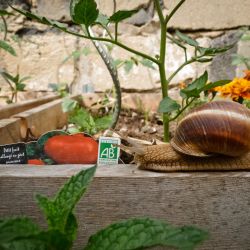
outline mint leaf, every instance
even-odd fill
[[[0,40],[0,48],[6,51],[12,55],[15,56],[17,55],[13,47],[3,40]]]
[[[95,22],[98,16],[99,12],[98,8],[97,10],[97,5],[95,1],[93,0],[71,0],[70,5],[70,14],[73,21],[78,24],[83,24],[87,27],[88,27]]]
[[[184,42],[191,46],[195,47],[199,46],[198,42],[197,41],[182,33],[180,31],[176,31],[176,35]]]
[[[65,233],[70,241],[73,242],[76,238],[77,234],[77,230],[78,226],[77,220],[74,214],[72,213],[70,213],[67,220],[65,228]]]
[[[109,18],[110,23],[111,22],[117,23],[130,17],[139,11],[137,10],[120,10],[116,12]]]
[[[16,238],[25,237],[40,232],[40,229],[38,225],[34,223],[31,219],[23,217],[24,218],[20,217],[21,218],[15,218],[7,219],[0,221],[0,245],[4,243],[10,242],[16,239]]]
[[[19,238],[7,243],[4,243],[2,246],[4,250],[50,250],[54,249],[67,250],[71,249],[72,245],[72,241],[69,241],[66,234],[63,234],[58,231],[54,230],[51,230],[47,231],[43,231],[37,234],[34,233],[34,234],[27,237]],[[1,246],[0,244],[0,249],[2,249]]]
[[[174,100],[169,97],[165,97],[160,103],[158,110],[158,112],[163,113],[169,113],[173,111],[179,110],[180,109],[180,105]]]
[[[62,102],[62,108],[63,112],[70,112],[72,111],[77,107],[78,103],[78,102],[72,99],[68,98],[64,98]]]
[[[47,219],[49,225],[49,229],[58,230],[62,233],[67,233],[71,232],[73,234],[67,236],[70,238],[75,238],[74,234],[76,233],[76,227],[77,225],[75,219],[72,215],[72,212],[76,204],[85,192],[94,175],[97,166],[84,170],[83,170],[76,175],[71,177],[69,181],[64,185],[54,199],[49,199],[40,195],[37,196],[39,207],[41,207]]]
[[[207,238],[207,233],[204,231],[195,227],[175,227],[171,225],[161,221],[147,218],[137,218],[135,219],[130,219],[126,221],[120,222],[113,224],[91,236],[86,247],[85,246],[84,250],[108,250],[112,249],[121,250],[132,250],[162,245],[161,246],[177,247],[182,250],[191,250],[205,239]]]
[[[112,123],[113,116],[112,115],[109,115],[95,119],[95,126],[97,131],[105,130],[105,129],[109,128],[111,123]]]
[[[38,239],[33,239],[29,238],[27,239],[22,239],[16,240],[0,245],[0,249],[3,250],[47,250],[51,248],[48,248],[48,244],[47,243],[43,241]],[[2,247],[4,248],[1,248]]]
[[[96,131],[95,122],[93,118],[89,112],[83,108],[77,108],[70,114],[69,118],[69,122],[74,124],[78,129],[85,132],[89,134],[94,134]]]

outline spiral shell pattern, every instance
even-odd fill
[[[174,138],[171,140],[171,144],[174,149],[179,152],[187,155],[198,156],[207,156],[217,154],[232,156],[239,156],[250,151],[250,110],[238,103],[231,101],[215,101],[203,105],[193,110],[184,117],[179,124],[176,130]]]

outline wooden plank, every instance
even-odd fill
[[[4,119],[0,120],[0,145],[3,144],[9,144],[17,142],[21,140],[20,129],[21,122],[19,118],[11,118],[9,119]]]
[[[23,120],[25,120],[27,128],[30,128],[34,136],[37,138],[41,136],[44,133],[51,130],[58,129],[62,128],[67,122],[67,114],[62,111],[62,107],[61,105],[62,101],[61,99],[59,100],[55,100],[51,102],[47,103],[26,111],[17,114],[12,117],[16,118],[20,118]]]
[[[60,98],[59,96],[54,96],[55,95],[51,96],[43,97],[42,98],[30,100],[28,101],[17,103],[7,105],[4,107],[0,109],[0,119],[3,119],[8,118],[16,114],[24,111],[38,106],[43,104],[54,100]]]
[[[215,249],[220,250],[249,250],[250,242],[249,234],[250,230],[249,202],[250,198],[250,172],[210,172],[180,173],[159,173],[139,170],[133,165],[118,165],[116,166],[105,166],[99,167],[92,183],[85,196],[79,203],[77,207],[77,216],[79,220],[79,235],[76,246],[84,246],[89,236],[103,227],[115,221],[140,216],[148,216],[168,221],[177,225],[196,225],[209,231],[211,237],[198,249],[207,250]],[[15,215],[27,215],[44,225],[44,220],[34,201],[34,194],[37,193],[52,196],[63,183],[71,176],[87,166],[79,165],[61,165],[59,166],[0,166],[0,217]]]

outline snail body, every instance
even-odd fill
[[[134,161],[140,168],[165,171],[184,170],[199,170],[230,169],[234,168],[239,169],[250,169],[250,110],[240,104],[230,101],[215,101],[203,105],[189,112],[180,122],[170,143],[167,143],[158,145],[134,147],[135,156]]]

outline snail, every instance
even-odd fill
[[[179,123],[175,132],[173,139],[168,143],[147,146],[136,143],[129,148],[134,154],[134,162],[142,169],[147,169],[159,171],[196,170],[225,170],[250,169],[250,110],[242,105],[238,103],[230,101],[213,101],[196,108],[187,114]]]

